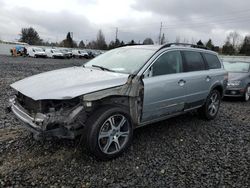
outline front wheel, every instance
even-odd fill
[[[98,110],[98,111],[91,115],[86,125],[86,140],[87,146],[90,152],[97,158],[102,160],[106,160],[114,158],[119,156],[128,148],[132,141],[133,131],[131,119],[129,113],[124,109],[120,107],[105,107]]]
[[[212,90],[206,100],[205,103],[198,111],[201,117],[207,120],[210,120],[215,119],[218,113],[220,107],[221,99],[221,95],[219,91],[217,90]]]

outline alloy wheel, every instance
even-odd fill
[[[129,139],[130,129],[129,121],[128,120],[124,115],[120,114],[116,114],[109,117],[103,124],[100,129],[98,138],[98,142],[99,146],[103,153],[108,154],[114,154],[120,151],[125,146]]]
[[[218,94],[215,92],[214,94],[213,92],[210,98],[210,102],[208,106],[208,111],[211,116],[215,116],[217,113],[219,108],[220,102]]]
[[[247,87],[245,94],[245,101],[248,101],[250,98],[250,87]]]

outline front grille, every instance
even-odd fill
[[[240,95],[241,94],[239,90],[226,90],[225,94],[228,95]]]
[[[17,95],[17,99],[20,105],[25,109],[31,114],[39,112],[41,112],[41,101],[36,101],[24,95],[19,92]]]

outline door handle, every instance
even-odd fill
[[[181,80],[180,79],[178,83],[179,85],[180,86],[184,86],[186,82],[186,81],[182,79]]]
[[[211,77],[209,76],[208,77],[207,75],[206,80],[208,83],[211,79]]]

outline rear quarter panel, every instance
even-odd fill
[[[209,91],[211,91],[214,87],[218,86],[222,86],[223,88],[223,96],[227,85],[228,74],[226,70],[225,71],[223,67],[222,69],[214,69],[208,70],[208,72],[211,77],[212,78],[210,82],[211,82]]]

